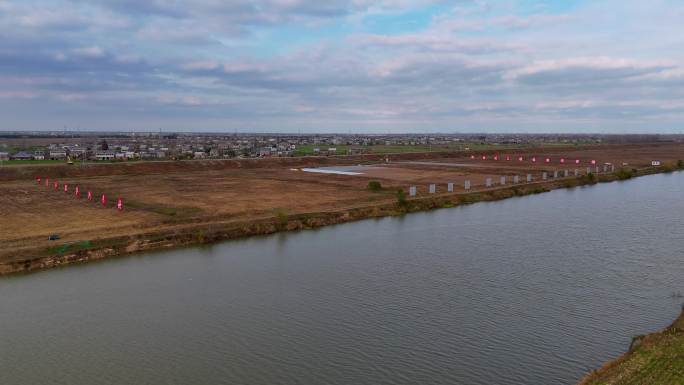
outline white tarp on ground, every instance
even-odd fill
[[[345,171],[329,169],[311,168],[302,168],[301,170],[306,172],[319,173],[329,174],[350,175],[361,175],[364,173],[357,172]]]

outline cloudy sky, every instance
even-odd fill
[[[680,0],[464,0],[448,1],[386,0],[145,0],[0,0],[0,130],[139,130],[315,132],[679,132],[684,129],[684,3]]]

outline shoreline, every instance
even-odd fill
[[[313,229],[325,226],[373,218],[381,218],[481,202],[501,200],[517,196],[533,195],[558,189],[576,187],[620,180],[616,173],[599,175],[592,181],[585,177],[571,177],[554,180],[465,193],[444,193],[431,196],[408,199],[403,207],[396,202],[382,202],[364,206],[333,211],[313,212],[281,217],[277,216],[245,221],[222,223],[189,223],[174,229],[167,229],[160,231],[144,232],[135,235],[97,239],[76,245],[73,251],[56,252],[39,248],[31,252],[35,256],[21,257],[7,261],[0,261],[0,276],[34,272],[62,266],[130,255],[142,252],[175,249],[286,231]],[[634,177],[671,172],[671,169],[649,167],[640,169]]]
[[[677,378],[684,379],[684,370],[680,368],[677,375],[677,366],[672,362],[678,359],[684,361],[681,353],[673,357],[669,350],[684,350],[684,303],[679,315],[672,324],[661,330],[653,333],[633,337],[628,350],[620,356],[605,363],[600,368],[590,371],[576,385],[627,384],[640,384],[649,385],[674,383]],[[674,374],[682,377],[670,377]]]

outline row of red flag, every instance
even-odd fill
[[[116,207],[119,211],[123,211],[123,201],[121,197],[118,197]],[[74,189],[74,194],[76,198],[81,198],[81,191],[80,186],[76,185]],[[107,203],[107,199],[106,194],[103,193],[101,196],[100,201],[103,207],[106,207]],[[94,197],[92,191],[88,190],[87,193],[87,201],[93,201]],[[57,191],[61,188],[57,180],[52,183],[53,189]],[[62,184],[64,193],[69,193],[69,185],[65,183]],[[45,187],[50,189],[50,182],[48,176],[44,180]],[[41,185],[42,181],[42,177],[36,177],[37,184]]]
[[[501,158],[498,154],[496,154],[489,157],[486,155],[482,155],[481,158],[483,160],[491,159],[497,161]],[[536,156],[532,156],[530,161],[535,162],[542,160]],[[567,159],[563,157],[559,158],[559,163],[565,164]],[[551,163],[551,157],[545,157],[544,160],[545,163]],[[517,161],[523,161],[526,159],[522,156],[517,156]],[[581,159],[574,159],[574,164],[581,164]],[[506,155],[505,158],[506,161],[510,161],[512,159],[510,155]],[[597,161],[593,159],[589,161],[592,165],[596,165]],[[471,155],[469,159],[473,160],[477,159],[476,155]]]

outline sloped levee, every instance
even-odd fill
[[[684,384],[684,305],[682,312],[674,323],[660,332],[634,337],[628,352],[616,359],[607,363],[603,367],[588,374],[578,385],[601,385],[605,384],[616,385],[669,385]]]

